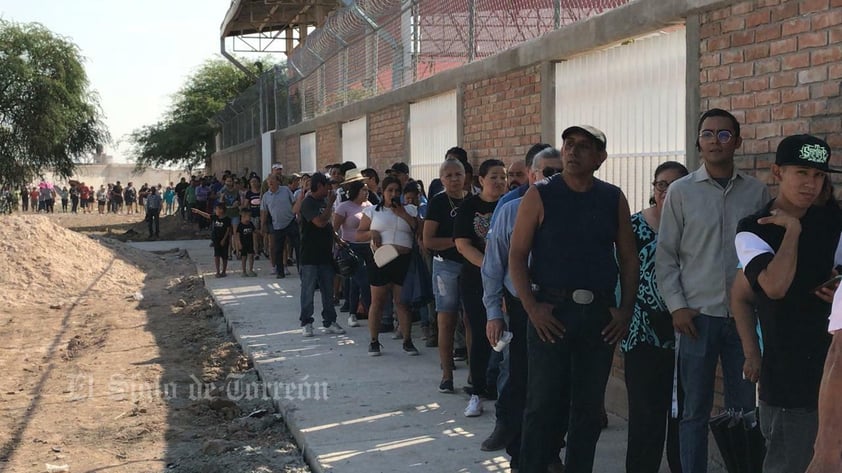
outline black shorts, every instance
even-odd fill
[[[229,254],[229,243],[222,245],[218,242],[214,242],[213,246],[214,250],[214,257],[220,257],[227,258]]]
[[[254,254],[255,253],[252,241],[248,244],[242,243],[240,253],[241,256],[246,256],[250,254]]]
[[[373,262],[367,267],[370,286],[385,286],[391,283],[402,287],[407,274],[411,260],[411,253],[402,254],[382,268],[378,268]]]

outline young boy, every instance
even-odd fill
[[[214,258],[217,278],[226,277],[229,248],[232,231],[231,219],[225,215],[226,207],[225,203],[218,203],[214,208],[214,216],[193,207],[191,211],[211,221],[211,245],[214,249]]]
[[[238,252],[242,262],[242,277],[255,277],[258,275],[253,271],[255,255],[255,249],[257,245],[257,233],[255,225],[251,220],[251,211],[248,207],[240,210],[240,221],[234,234],[234,248]],[[248,263],[248,271],[247,268],[247,261]]]

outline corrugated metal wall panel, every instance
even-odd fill
[[[348,122],[342,124],[342,161],[351,161],[355,163],[358,169],[363,169],[367,167],[367,119],[364,117]]]
[[[654,169],[662,162],[672,160],[684,163],[686,158],[685,141],[685,63],[686,57],[685,28],[677,27],[670,31],[662,31],[619,46],[574,58],[556,65],[556,135],[559,146],[561,133],[568,126],[579,124],[590,124],[604,131],[608,142],[608,158],[596,175],[601,179],[621,187],[628,199],[633,213],[648,206]]]
[[[300,135],[300,150],[301,172],[306,173],[312,173],[317,171],[316,148],[316,133],[309,133]]]
[[[457,145],[457,97],[456,90],[410,104],[410,119],[409,123],[410,135],[410,173],[413,178],[422,180],[426,188],[432,180],[438,177],[439,167],[448,149]]]

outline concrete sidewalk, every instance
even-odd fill
[[[180,248],[188,251],[208,289],[221,308],[234,336],[254,362],[262,380],[277,393],[277,401],[293,434],[315,472],[508,472],[508,458],[504,452],[482,452],[479,445],[492,431],[494,423],[494,402],[485,402],[485,412],[481,417],[467,418],[462,414],[469,396],[462,394],[441,394],[437,391],[440,373],[437,348],[425,348],[417,328],[412,336],[422,355],[412,358],[401,353],[401,341],[391,339],[391,334],[380,335],[384,356],[369,358],[366,320],[357,328],[346,327],[347,314],[339,313],[338,321],[348,332],[344,336],[321,334],[321,303],[316,294],[316,337],[302,338],[299,326],[299,283],[296,271],[284,279],[276,279],[270,274],[269,261],[256,261],[257,278],[241,278],[240,261],[230,261],[228,278],[215,279],[212,252],[207,240],[194,241],[166,241],[133,243],[137,248],[152,251]],[[623,419],[609,414],[609,427],[603,431],[597,450],[595,472],[621,472],[625,470],[626,423]],[[454,381],[459,393],[469,373],[464,362],[458,362]]]

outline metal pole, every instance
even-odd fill
[[[468,62],[473,62],[475,55],[475,0],[468,0]]]

